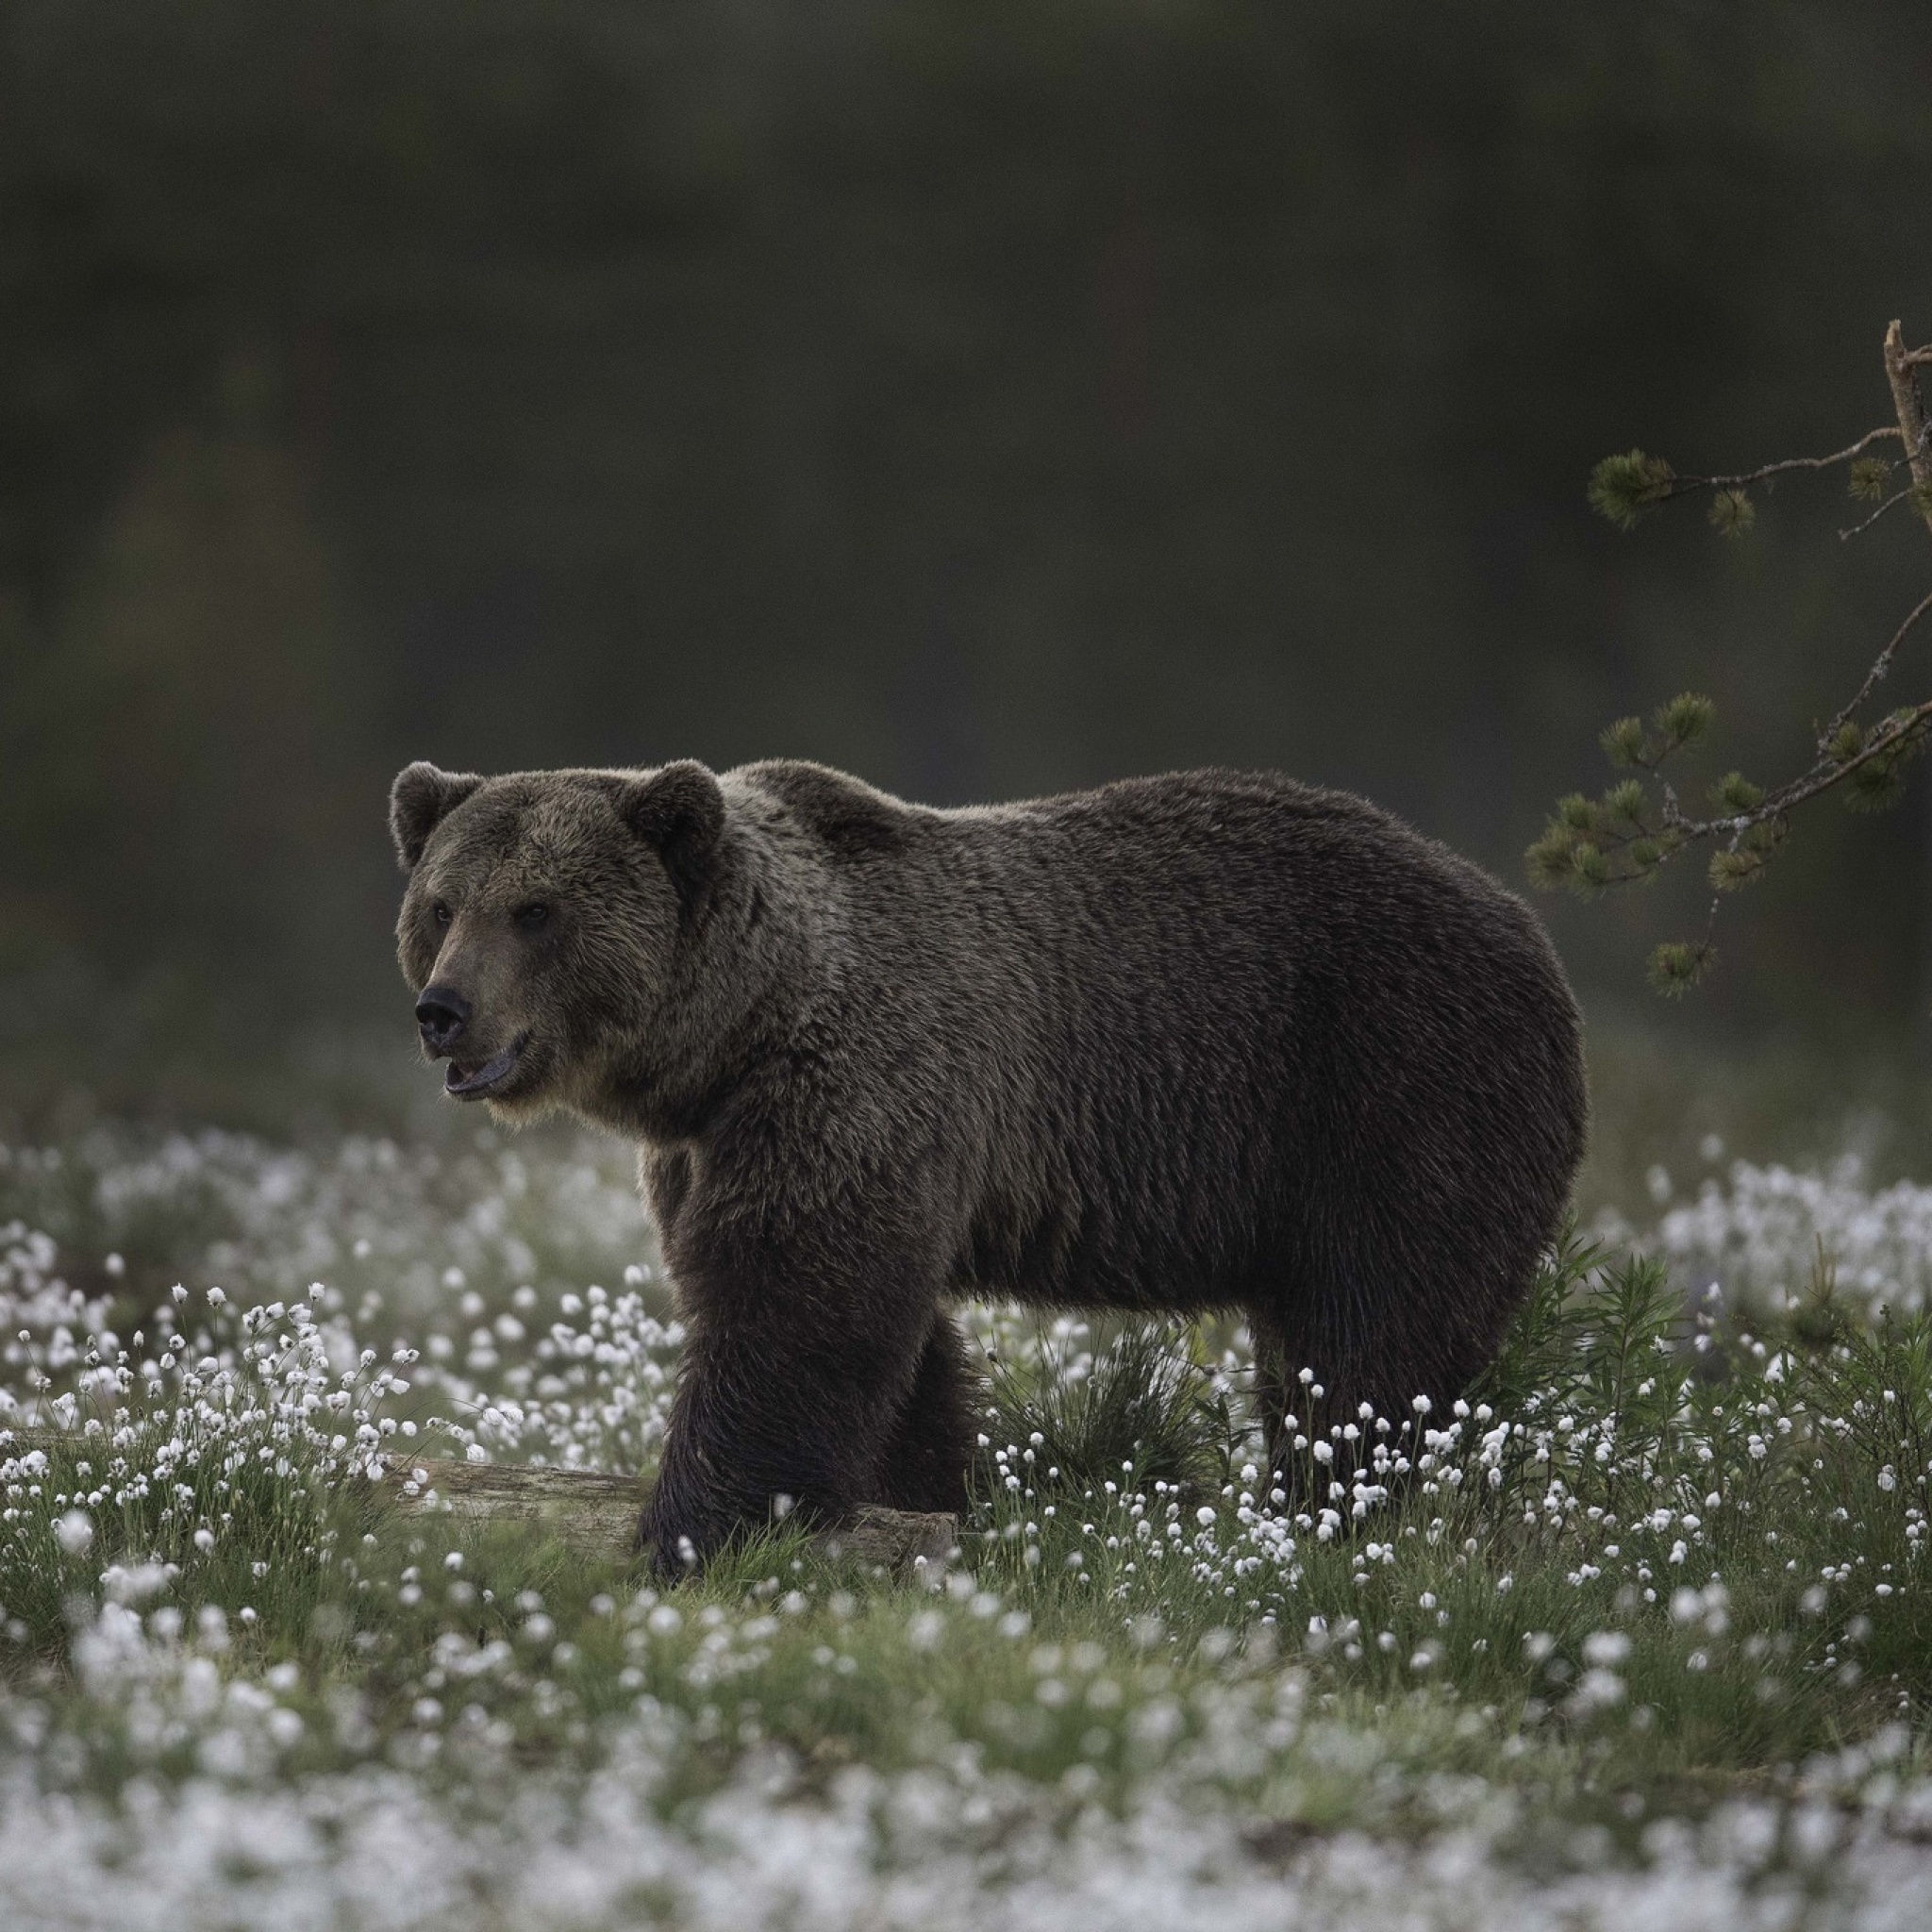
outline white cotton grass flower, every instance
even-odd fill
[[[1932,1296],[1932,1187],[1906,1180],[1875,1191],[1867,1187],[1863,1159],[1850,1155],[1822,1172],[1734,1162],[1724,1179],[1706,1180],[1694,1203],[1675,1207],[1664,1213],[1648,1240],[1686,1277],[1709,1279],[1742,1297],[1749,1307],[1780,1309],[1804,1294],[1820,1250],[1831,1257],[1839,1293],[1870,1306],[1887,1300],[1908,1315],[1925,1307]],[[1602,1231],[1614,1239],[1626,1239],[1630,1229],[1608,1222]]]
[[[150,1561],[129,1565],[114,1564],[103,1572],[101,1580],[104,1594],[109,1602],[125,1607],[139,1607],[164,1591],[178,1571],[177,1566]]]
[[[344,1481],[379,1476],[387,1466],[383,1444],[398,1427],[384,1407],[409,1385],[400,1373],[409,1350],[378,1369],[375,1351],[357,1346],[341,1317],[318,1318],[308,1303],[241,1306],[213,1293],[192,1331],[178,1325],[187,1296],[171,1294],[125,1337],[108,1325],[106,1305],[89,1301],[52,1275],[54,1245],[0,1228],[0,1321],[25,1322],[0,1361],[25,1374],[41,1417],[67,1441],[23,1447],[3,1426],[25,1407],[10,1390],[0,1402],[0,1577],[10,1560],[27,1561],[42,1534],[70,1560],[98,1550],[103,1525],[140,1519],[156,1555],[120,1557],[100,1573],[101,1594],[117,1608],[131,1608],[162,1592],[177,1574],[166,1552],[189,1563],[211,1555],[233,1517],[238,1485],[268,1484],[282,1495],[286,1531],[299,1540],[303,1522],[316,1534],[326,1497]],[[250,1572],[265,1577],[268,1560],[254,1557]]]
[[[1154,1477],[1141,1447],[1069,1488],[1052,1464],[1062,1444],[1009,1415],[981,1432],[1017,1483],[969,1516],[929,1597],[773,1568],[741,1603],[640,1590],[588,1634],[566,1590],[530,1603],[432,1540],[404,1571],[358,1545],[339,1572],[354,1614],[324,1607],[346,1682],[286,1661],[282,1574],[248,1543],[263,1495],[291,1498],[291,1548],[310,1533],[300,1499],[399,1462],[421,1493],[441,1454],[647,1473],[660,1442],[682,1333],[629,1243],[578,1274],[511,1264],[518,1218],[504,1160],[448,1157],[506,1179],[493,1202],[386,1229],[354,1188],[435,1190],[401,1150],[358,1179],[347,1159],[199,1153],[192,1181],[151,1174],[145,1208],[167,1212],[219,1172],[258,1219],[234,1242],[166,1258],[198,1287],[184,1314],[74,1298],[50,1237],[13,1275],[0,1239],[0,1333],[26,1333],[0,1379],[34,1428],[63,1416],[74,1437],[52,1457],[0,1441],[10,1495],[0,1544],[45,1557],[69,1511],[96,1525],[102,1611],[68,1631],[91,1723],[139,1768],[121,1812],[89,1809],[125,1774],[90,1757],[61,1815],[0,1766],[0,1917],[43,1852],[29,1833],[70,1834],[80,1914],[138,1899],[123,1866],[187,1873],[225,1905],[221,1839],[275,1849],[246,1878],[251,1923],[358,1914],[384,1873],[393,1917],[429,1897],[477,1900],[519,1925],[601,1923],[647,1891],[668,1918],[767,1924],[797,1917],[801,1869],[826,1920],[917,1918],[927,1885],[966,1932],[1017,1922],[1111,1926],[1144,1897],[1147,1924],[1274,1922],[1286,1894],[1308,1924],[1465,1914],[1468,1895],[1529,1932],[1553,1924],[1550,1880],[1525,1877],[1482,1807],[1533,1820],[1537,1781],[1442,1780],[1425,1737],[1468,1689],[1472,1656],[1514,1674],[1527,1702],[1505,1743],[1538,1752],[1545,1726],[1594,1725],[1596,1745],[1671,1724],[1670,1686],[1694,1696],[1746,1668],[1774,1712],[1806,1666],[1768,1648],[1761,1601],[1798,1554],[1788,1590],[1825,1695],[1857,1682],[1859,1611],[1878,1620],[1917,1586],[1924,1491],[1901,1450],[1831,1464],[1832,1504],[1915,1514],[1894,1547],[1800,1545],[1789,1516],[1743,1506],[1840,1451],[1793,1410],[1790,1382],[1732,1337],[1749,1297],[1717,1263],[1684,1279],[1725,1278],[1726,1382],[1692,1382],[1689,1352],[1642,1357],[1633,1424],[1578,1387],[1353,1417],[1335,1433],[1311,1392],[1273,1470],[1253,1429],[1212,1468]],[[1628,1866],[1579,1847],[1569,1905],[1662,1916],[1659,1871],[1748,1891],[1789,1841],[1775,1808],[1741,1795],[1716,1824]],[[899,1758],[792,1778],[790,1737],[812,1697],[873,1699],[868,1640],[912,1674]],[[1071,1384],[1091,1376],[1108,1329],[996,1307],[971,1311],[972,1332],[1029,1374],[1055,1350]],[[1348,1832],[1314,1831],[1257,1859],[1243,1809],[1333,1788]],[[1242,1424],[1254,1366],[1243,1337],[1202,1342],[1204,1381]],[[39,1778],[82,1733],[40,1691],[56,1742],[24,1757]],[[354,1674],[393,1627],[415,1647],[405,1670]],[[1388,1821],[1447,1806],[1426,1857]],[[102,1872],[75,1819],[112,1834],[125,1865]],[[142,1194],[131,1187],[108,1232],[132,1254]],[[526,1143],[530,1199],[565,1197]],[[1890,1797],[1852,1824],[1883,1850]],[[1923,1802],[1905,1764],[1889,1759],[1902,1810]],[[196,1608],[237,1576],[219,1632]],[[691,1752],[705,1753],[699,1797],[683,1792]],[[989,1843],[1021,1878],[986,1880]],[[144,1250],[129,1277],[153,1281],[162,1261]],[[517,1755],[534,1731],[555,1766]],[[1518,1647],[1524,1604],[1543,1631]]]
[[[1580,1717],[1609,1709],[1622,1704],[1627,1696],[1627,1687],[1623,1677],[1613,1670],[1600,1665],[1584,1670],[1566,1704],[1571,1715]]]

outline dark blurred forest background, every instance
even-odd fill
[[[1541,0],[6,0],[0,7],[0,1087],[18,1116],[83,1092],[110,1107],[233,1107],[249,1082],[365,1037],[402,1065],[412,1042],[388,935],[398,890],[383,825],[386,783],[413,756],[471,768],[806,755],[938,804],[1006,797],[1197,762],[1268,766],[1371,793],[1522,884],[1521,855],[1557,792],[1605,782],[1600,726],[1688,686],[1719,701],[1711,769],[1781,774],[1926,583],[1925,530],[1901,515],[1847,545],[1841,476],[1781,487],[1744,541],[1715,538],[1692,508],[1621,537],[1584,505],[1593,460],[1637,443],[1701,470],[1834,448],[1890,417],[1877,350],[1888,319],[1932,338],[1932,17],[1922,0],[1550,7]],[[1770,881],[1727,908],[1713,982],[1669,1009],[1642,990],[1644,952],[1702,920],[1694,875],[1629,903],[1545,907],[1604,1040],[1637,1029],[1665,1056],[1826,1056],[1918,1082],[1932,1050],[1932,813],[1923,783],[1890,819],[1816,808]]]

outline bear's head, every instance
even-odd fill
[[[717,777],[692,761],[642,772],[575,770],[479,777],[418,761],[402,771],[391,791],[391,825],[397,857],[408,881],[398,924],[399,961],[412,992],[425,1053],[448,1063],[444,1091],[460,1101],[486,1100],[500,1118],[531,1118],[560,1106],[591,1114],[658,1024],[679,962],[680,947],[719,877],[725,806]]]

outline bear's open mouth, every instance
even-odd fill
[[[529,1035],[526,1031],[519,1034],[506,1049],[480,1066],[467,1073],[453,1058],[446,1072],[445,1093],[465,1100],[485,1096],[508,1077],[527,1043]]]

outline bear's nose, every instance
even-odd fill
[[[446,1054],[463,1031],[472,1012],[469,1002],[454,989],[444,986],[431,986],[422,993],[416,1003],[415,1011],[424,1041],[433,1054]]]

